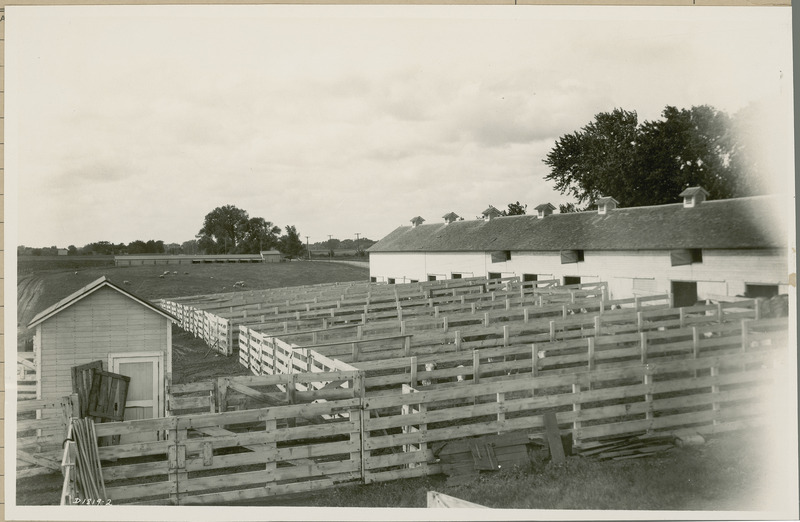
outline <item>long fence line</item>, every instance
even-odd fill
[[[577,446],[603,437],[645,433],[670,433],[686,429],[702,433],[718,433],[766,422],[766,405],[777,368],[786,361],[786,318],[739,321],[744,328],[737,336],[704,337],[705,329],[696,326],[697,349],[683,349],[671,354],[640,351],[638,359],[602,366],[596,361],[551,372],[544,370],[492,377],[480,370],[465,382],[450,382],[428,387],[405,385],[405,394],[394,390],[369,393],[364,371],[303,372],[302,364],[283,366],[289,373],[220,378],[213,381],[171,386],[169,401],[174,416],[160,419],[97,424],[96,431],[101,440],[120,435],[120,444],[99,446],[108,496],[118,503],[186,505],[232,503],[347,484],[379,482],[442,472],[436,453],[444,445],[458,438],[522,430],[531,438],[543,437],[543,413],[555,412],[562,433],[571,433]]]

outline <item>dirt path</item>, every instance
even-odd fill
[[[17,324],[18,340],[22,340],[29,333],[27,327],[28,322],[33,318],[33,311],[36,304],[43,291],[44,285],[43,279],[35,275],[29,274],[18,276],[17,303]]]

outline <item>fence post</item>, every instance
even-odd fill
[[[417,389],[417,357],[413,355],[410,359],[410,374],[411,372],[410,381],[410,387]]]
[[[217,411],[220,413],[227,411],[227,398],[228,378],[224,377],[218,377],[216,384],[216,393]]]
[[[480,355],[479,350],[475,349],[477,350],[473,350],[473,383],[478,385],[480,378]]]
[[[594,317],[594,322],[595,338],[599,337],[601,335],[601,331],[602,319],[601,315],[598,315]]]
[[[360,340],[363,338],[363,327],[362,325],[358,325],[357,328],[357,339]]]
[[[504,406],[505,398],[505,392],[498,392],[496,395],[496,399],[498,407],[497,417],[497,421],[499,425],[498,435],[502,433],[503,425],[505,421],[505,404]]]
[[[711,392],[714,398],[718,397],[719,391],[719,385],[716,378],[718,378],[719,374],[719,366],[712,366],[710,369],[710,376],[715,379],[712,381]],[[712,409],[714,413],[713,425],[719,424],[719,418],[720,406],[719,402],[715,401],[712,404]]]
[[[635,309],[636,311],[640,311],[641,309],[641,305],[640,298],[637,296],[634,297]]]
[[[508,325],[504,325],[503,328],[503,345],[504,347],[508,347],[509,345],[510,331],[510,326]]]
[[[476,303],[472,302],[470,306],[471,306],[471,314],[476,314]]]
[[[438,306],[434,306],[434,318],[438,318],[439,316],[439,308]]]
[[[644,374],[643,383],[648,391],[645,395],[646,408],[646,418],[649,422],[653,420],[653,409],[652,405],[653,399],[653,394],[649,390],[652,385],[653,381],[652,373],[652,369],[650,365],[645,365],[644,370]],[[652,425],[647,428],[647,432],[652,432]]]
[[[566,319],[568,316],[568,309],[567,305],[562,305],[562,318]]]
[[[529,311],[527,307],[523,309],[523,315],[524,323],[528,323],[529,321]]]
[[[573,444],[577,446],[580,442],[580,437],[581,423],[580,418],[581,406],[579,396],[581,392],[581,385],[577,383],[572,384],[573,400],[573,411],[575,415],[575,419],[573,422]]]
[[[748,338],[748,334],[749,324],[752,321],[747,319],[741,319],[741,334],[742,338],[741,345],[741,350],[744,354],[746,352],[749,344]]]
[[[556,339],[556,334],[555,321],[550,321],[549,324],[549,328],[550,342],[554,342]]]
[[[490,322],[489,314],[490,313],[486,312],[484,314],[484,326],[489,326]]]
[[[717,320],[718,324],[722,324],[723,322],[723,314],[724,312],[722,303],[721,301],[717,303]]]
[[[295,404],[296,378],[296,374],[292,373],[287,376],[287,383],[286,387],[287,401],[290,404]]]
[[[511,306],[511,302],[509,298],[506,298],[505,303],[505,308],[506,310],[510,310]]]
[[[640,335],[641,359],[641,364],[647,364],[647,360],[648,354],[647,355],[648,348],[647,332],[641,332]]]
[[[759,298],[755,298],[754,309],[754,319],[756,320],[760,320],[762,315],[762,309],[763,299]]]
[[[679,328],[684,328],[686,319],[685,312],[683,307],[682,307],[680,308],[679,309]]]
[[[637,311],[637,329],[638,332],[642,332],[644,324],[644,321],[643,312]],[[638,298],[636,298],[637,300],[637,309],[638,310]]]
[[[351,343],[352,351],[352,361],[354,362],[358,362],[359,356],[359,348],[358,343],[353,342],[355,343]]]
[[[449,317],[445,316],[443,318],[443,332],[446,333],[447,333],[448,329],[448,318]]]
[[[591,337],[587,338],[588,346],[588,370],[592,372],[595,368],[595,339]]]
[[[403,350],[405,358],[406,357],[410,356],[411,344],[411,337],[407,335],[404,339],[404,345]]]
[[[461,349],[461,346],[462,340],[460,331],[455,331],[455,348],[458,353]]]

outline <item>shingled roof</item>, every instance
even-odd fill
[[[777,196],[756,196],[746,198],[706,201],[694,208],[685,208],[681,203],[664,205],[615,209],[612,213],[601,215],[594,211],[551,215],[542,220],[532,215],[512,216],[489,221],[480,220],[460,221],[449,224],[431,224],[414,227],[401,226],[371,247],[368,252],[453,252],[503,250],[526,251],[558,251],[567,249],[598,250],[664,250],[685,248],[728,249],[749,249],[786,247],[786,223],[773,217],[780,202]]]

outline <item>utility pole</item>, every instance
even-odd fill
[[[311,254],[309,246],[309,236],[305,236],[307,241],[307,247],[308,259],[311,260]]]
[[[360,253],[359,241],[359,237],[360,233],[355,233],[357,239],[356,240],[356,256],[358,257]]]
[[[328,234],[329,239],[328,244],[329,254],[329,258],[331,258],[333,254],[331,245],[331,241],[332,235]]]

